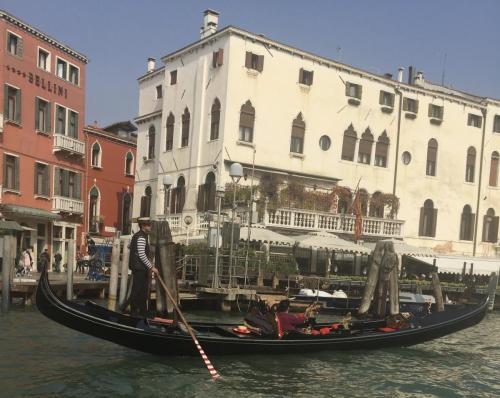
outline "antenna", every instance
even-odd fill
[[[441,81],[441,85],[444,86],[445,76],[445,70],[447,57],[447,53],[446,52],[444,53],[443,62],[442,77]]]

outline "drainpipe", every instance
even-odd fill
[[[395,160],[393,187],[392,193],[395,197],[396,193],[397,173],[398,169],[399,155],[399,146],[401,127],[402,110],[403,94],[400,89],[398,85],[395,89],[396,93],[399,94],[398,116],[397,131],[396,143]]]
[[[477,243],[477,234],[479,218],[479,212],[481,192],[482,180],[483,159],[486,124],[487,109],[486,107],[481,110],[483,117],[483,124],[481,144],[480,158],[478,187],[477,196],[476,213],[474,229],[473,253],[473,257],[476,255]]]

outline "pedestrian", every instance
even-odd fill
[[[29,250],[29,248],[26,248],[23,253],[22,258],[23,260],[24,274],[28,276],[31,276],[31,269],[33,262],[31,254]]]
[[[158,269],[154,267],[149,258],[150,254],[149,241],[148,236],[151,232],[151,222],[149,217],[142,217],[137,219],[140,230],[132,237],[130,245],[130,252],[129,267],[132,271],[133,279],[131,294],[130,298],[131,316],[145,317],[147,312],[148,294],[149,288],[150,272],[158,274]]]
[[[41,272],[48,267],[49,259],[50,259],[49,254],[47,249],[43,249],[45,250],[40,254],[39,258],[39,262],[40,266],[38,269],[38,272]]]
[[[62,260],[62,256],[58,251],[54,256],[54,271],[56,272],[60,272],[61,270],[60,265]]]

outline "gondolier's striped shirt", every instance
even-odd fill
[[[141,261],[148,269],[152,269],[153,266],[149,260],[146,254],[145,247],[146,249],[146,240],[144,236],[139,236],[137,242],[137,249],[138,255]]]

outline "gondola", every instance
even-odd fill
[[[442,337],[477,324],[483,319],[487,310],[487,299],[477,305],[448,307],[446,311],[433,313],[411,319],[410,327],[388,331],[383,320],[353,321],[350,329],[323,335],[313,335],[301,333],[288,334],[279,339],[275,337],[263,337],[252,334],[243,334],[235,332],[236,324],[227,324],[194,322],[190,323],[198,340],[208,355],[253,354],[280,354],[332,350],[377,349],[396,346],[409,346]],[[40,312],[50,319],[74,330],[143,352],[166,356],[187,355],[199,355],[189,334],[182,328],[170,326],[153,320],[136,318],[111,311],[90,302],[82,304],[59,299],[52,290],[49,283],[47,270],[44,268],[38,283],[36,295],[36,303]],[[318,330],[328,325],[317,325]]]

